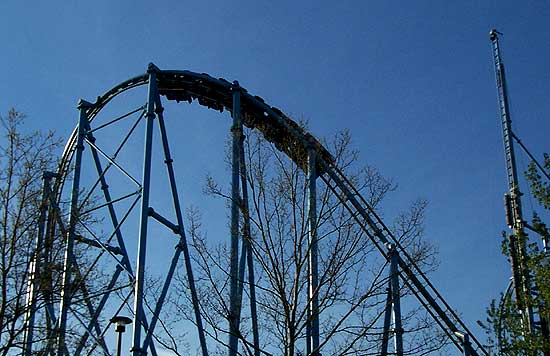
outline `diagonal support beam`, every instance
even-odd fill
[[[243,261],[246,257],[248,272],[248,278],[250,298],[250,309],[252,325],[254,352],[254,356],[260,356],[259,329],[257,315],[256,290],[255,281],[253,257],[251,228],[248,199],[248,194],[247,173],[245,157],[244,144],[245,136],[242,134],[240,142],[240,169],[241,177],[242,199],[242,207],[244,220],[243,233],[243,249],[246,253],[243,253]],[[244,265],[240,277],[242,282],[244,279]],[[242,299],[242,283],[241,284],[241,290],[240,294]]]
[[[160,296],[157,303],[151,325],[144,342],[144,350],[150,344],[155,325],[161,312],[162,307],[173,277],[181,252],[183,252],[187,277],[193,306],[201,350],[203,356],[208,356],[206,341],[200,310],[199,302],[195,284],[183,221],[183,217],[179,198],[171,154],[164,120],[162,103],[158,92],[155,98],[156,108],[156,112],[158,120],[166,166],[171,189],[175,213],[177,221],[177,225],[172,223],[150,208],[150,214],[156,219],[167,226],[175,233],[179,235],[179,241],[174,255]]]

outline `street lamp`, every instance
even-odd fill
[[[117,351],[116,355],[121,356],[122,335],[125,331],[126,329],[126,325],[131,324],[133,320],[129,318],[124,316],[116,316],[112,318],[109,321],[115,325],[115,330],[118,334]]]

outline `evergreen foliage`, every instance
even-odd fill
[[[487,317],[485,322],[479,322],[489,336],[487,342],[491,355],[510,356],[528,356],[550,355],[550,339],[548,335],[548,321],[550,317],[550,260],[548,254],[542,246],[550,244],[550,236],[548,228],[538,215],[535,213],[530,223],[531,232],[517,238],[526,245],[526,263],[531,279],[531,295],[523,297],[532,306],[536,316],[535,323],[535,330],[533,334],[524,333],[523,319],[511,285],[505,293],[501,293],[500,302],[493,300],[487,311]],[[534,163],[531,163],[525,173],[533,195],[541,206],[545,209],[550,209],[550,184],[541,174]],[[507,234],[503,232],[502,251],[505,256],[510,257]],[[544,154],[544,169],[550,169],[550,154]]]

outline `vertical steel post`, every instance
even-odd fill
[[[239,204],[240,212],[243,217],[241,252],[239,262],[237,293],[237,303],[242,306],[242,301],[244,286],[244,278],[248,257],[248,250],[250,247],[250,221],[248,213],[248,202],[246,201],[248,197],[247,193],[246,172],[246,168],[244,162],[244,149],[243,145],[244,141],[244,134],[241,134],[241,137],[239,141],[239,159],[240,181],[242,192],[242,199],[239,200]],[[239,313],[236,317],[237,330],[239,329],[242,309],[238,309]]]
[[[233,120],[233,124],[231,130],[233,138],[232,143],[232,190],[231,213],[231,221],[230,270],[230,308],[228,317],[229,323],[229,356],[236,356],[238,349],[238,316],[240,313],[240,307],[238,299],[239,240],[239,203],[240,199],[239,186],[239,144],[241,140],[242,130],[242,124],[240,114],[240,85],[235,81],[232,86],[233,94],[233,108],[232,112]]]
[[[146,252],[147,234],[149,211],[149,200],[151,173],[153,130],[155,115],[154,109],[157,92],[156,73],[158,69],[154,65],[150,64],[148,69],[149,81],[147,109],[145,138],[144,159],[142,181],[142,191],[138,248],[134,301],[133,341],[131,351],[133,356],[137,356],[146,355],[146,350],[141,349],[141,330],[145,317],[143,306],[144,290],[144,279]]]
[[[390,328],[392,312],[392,291],[391,268],[390,270],[390,277],[388,281],[388,285],[386,303],[384,319],[383,332],[382,338],[381,351],[380,356],[387,356],[388,352],[388,347],[390,332]]]
[[[57,355],[61,356],[65,355],[66,346],[65,341],[66,336],[67,316],[71,300],[73,289],[71,278],[72,262],[76,225],[78,218],[78,205],[82,159],[82,155],[84,148],[84,142],[85,130],[88,120],[86,111],[94,105],[81,99],[77,107],[80,112],[78,128],[78,132],[75,156],[74,172],[71,193],[71,203],[69,221],[69,228],[66,235],[64,263],[63,275],[62,279],[61,300],[57,330],[58,330],[57,341]]]
[[[462,352],[463,356],[471,356],[472,354],[472,346],[471,346],[469,334],[458,331],[454,331],[454,335],[458,337],[461,342],[462,349],[463,353]]]
[[[109,216],[113,226],[115,235],[117,239],[123,258],[122,263],[127,270],[131,273],[132,269],[122,235],[115,209],[114,208],[108,184],[101,163],[97,149],[90,145],[90,149],[95,166],[98,174],[102,192],[105,200],[108,205]],[[89,336],[93,325],[96,324],[99,317],[111,293],[111,291],[118,279],[122,271],[122,267],[118,265],[106,289],[107,291],[98,304],[95,312],[90,319],[85,333],[81,338],[74,354],[76,356],[80,355]],[[90,125],[88,122],[86,129],[87,133],[86,137],[90,142],[95,143],[96,139],[91,131]]]
[[[256,299],[255,282],[255,278],[253,260],[252,241],[250,219],[250,214],[248,200],[247,175],[244,146],[244,135],[242,135],[240,142],[240,162],[241,176],[242,198],[242,204],[244,219],[244,223],[243,244],[246,248],[246,257],[248,272],[248,278],[250,297],[250,307],[252,326],[254,350],[254,356],[260,356],[259,336]]]
[[[468,334],[464,334],[463,343],[463,355],[466,356],[471,356],[471,345],[469,340],[469,336]]]
[[[180,240],[178,244],[160,297],[148,332],[143,347],[145,350],[149,345],[156,322],[159,316],[162,305],[168,291],[181,252],[183,252],[184,256],[186,270],[191,296],[202,354],[204,356],[208,355],[205,336],[200,311],[199,302],[196,290],[188,247],[185,233],[181,208],[173,166],[173,161],[170,151],[163,114],[163,109],[160,97],[157,92],[156,101],[156,109],[161,137],[170,184],[174,207],[178,224]]]
[[[393,245],[389,251],[390,263],[390,276],[392,299],[393,312],[394,334],[395,354],[398,356],[403,356],[403,342],[402,338],[403,332],[401,316],[400,299],[399,274],[398,272],[399,256],[397,251]]]
[[[310,341],[309,339],[311,355],[319,355],[319,326],[318,293],[318,246],[317,235],[316,186],[317,173],[316,170],[316,153],[312,146],[308,148],[307,165],[308,214],[309,246],[309,253],[308,257],[309,263],[309,277],[308,310],[310,314]]]
[[[28,288],[26,306],[26,323],[24,337],[24,341],[23,356],[31,356],[32,352],[35,316],[37,297],[37,278],[42,274],[42,265],[44,262],[44,238],[46,222],[46,217],[48,209],[48,196],[51,184],[51,180],[56,174],[46,171],[43,175],[43,181],[41,205],[34,251],[29,270]]]
[[[50,340],[47,344],[47,348],[52,351],[48,352],[51,356],[55,351],[55,337],[56,317],[54,309],[55,302],[53,292],[53,282],[52,271],[48,269],[43,270],[44,278],[47,282],[47,287],[42,289],[43,297],[45,302],[46,318],[46,334],[52,336],[53,340]],[[60,214],[58,207],[55,201],[51,187],[47,193],[49,207],[44,240],[44,265],[47,266],[53,262],[53,243],[56,232],[56,219]],[[56,178],[60,177],[56,173]]]

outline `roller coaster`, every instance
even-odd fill
[[[131,355],[159,355],[154,336],[178,263],[183,263],[194,317],[195,336],[201,355],[206,356],[210,353],[200,296],[197,292],[189,248],[164,115],[163,101],[196,103],[207,108],[231,113],[231,236],[228,272],[229,276],[227,352],[231,356],[240,354],[239,346],[246,343],[254,355],[266,354],[260,348],[261,330],[258,323],[255,295],[253,240],[243,238],[243,230],[249,222],[246,212],[247,186],[240,178],[247,169],[243,155],[244,128],[255,131],[293,161],[307,176],[309,270],[307,304],[309,314],[305,339],[307,355],[319,355],[323,352],[319,320],[318,289],[318,238],[316,234],[316,217],[317,185],[320,181],[333,194],[390,267],[380,355],[403,355],[403,329],[401,323],[400,289],[406,288],[459,353],[475,356],[489,355],[483,346],[439,292],[378,214],[337,165],[334,158],[321,142],[281,111],[234,82],[191,71],[162,70],[150,63],[146,73],[127,80],[115,86],[92,102],[80,100],[78,125],[66,143],[58,170],[44,175],[43,202],[35,249],[44,252],[36,254],[29,282],[29,312],[25,336],[24,355],[111,355],[105,336],[112,324],[124,319],[114,319],[124,307],[131,306],[132,338]],[[163,282],[157,287],[154,306],[146,301],[147,257],[151,249],[151,219],[177,236],[177,242]],[[153,209],[150,202],[152,167],[154,145],[153,132],[157,123],[160,140],[160,147],[166,168],[175,222]],[[48,242],[56,232],[64,238],[64,259],[59,271],[61,288],[59,298],[45,296],[43,305],[37,305],[38,296],[46,292],[39,277],[48,266]],[[136,178],[116,157],[143,121],[145,126],[141,178]],[[108,111],[110,103],[123,93],[129,93],[139,87],[147,87],[146,103],[108,120],[98,120],[100,113]],[[244,279],[250,289],[247,294],[251,308],[252,337],[243,336],[240,329]],[[105,129],[135,116],[120,142],[104,134]],[[101,211],[110,228],[102,236],[83,220]],[[33,350],[39,324],[54,341],[40,350]],[[93,290],[83,281],[102,277],[108,282],[98,290]],[[79,258],[83,248],[96,254],[83,265]],[[132,223],[138,239],[125,236],[123,227]],[[133,241],[137,243],[136,253],[130,253],[128,246]],[[109,180],[110,171],[117,171],[121,178]],[[88,162],[83,160],[85,148],[92,157]],[[394,352],[388,351],[390,338],[394,341]],[[103,142],[112,145],[111,152],[102,147]],[[69,212],[64,218],[63,205]]]

